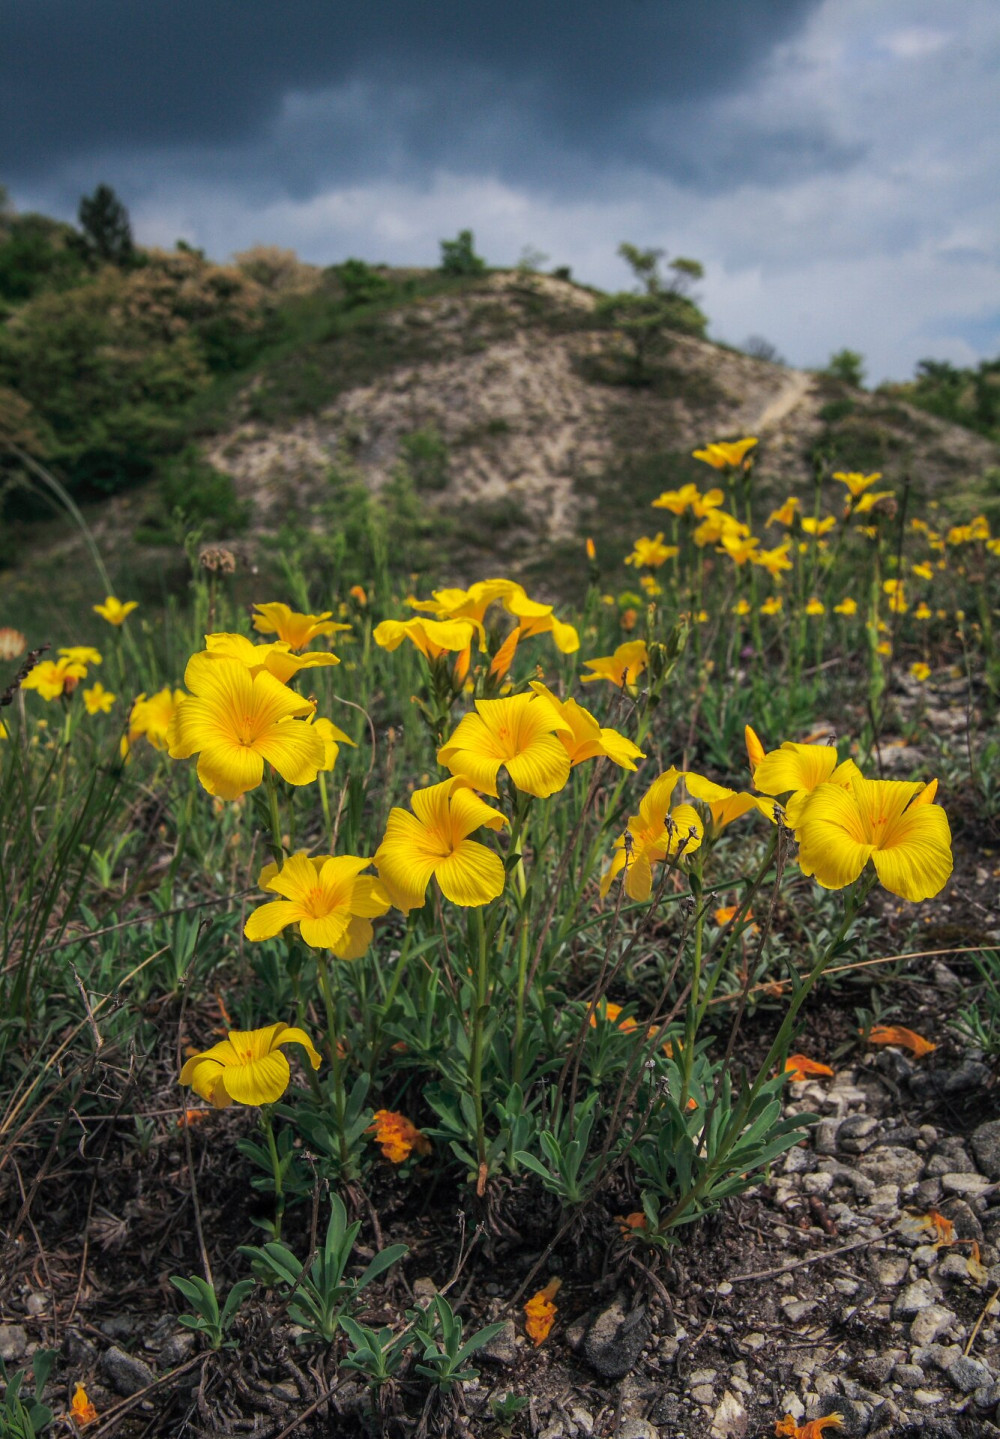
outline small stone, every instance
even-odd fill
[[[727,1389],[714,1414],[710,1431],[711,1439],[743,1439],[748,1431],[749,1421],[746,1409],[738,1397]]]
[[[951,1310],[936,1304],[931,1304],[919,1312],[915,1317],[910,1327],[910,1338],[915,1345],[929,1345],[935,1343],[941,1335],[947,1332],[958,1318]]]
[[[590,1316],[584,1315],[572,1322],[563,1332],[563,1336],[569,1348],[575,1352],[582,1348]]]
[[[594,1416],[587,1410],[579,1406],[571,1406],[568,1411],[569,1417],[576,1426],[578,1432],[588,1437],[593,1433],[594,1425]]]
[[[837,1145],[837,1136],[842,1120],[834,1118],[824,1118],[817,1123],[813,1132],[813,1143],[816,1153],[823,1155],[835,1155]]]
[[[734,1288],[733,1284],[726,1281],[719,1284],[716,1291],[719,1296],[726,1297],[732,1293]]]
[[[952,1172],[941,1175],[942,1190],[947,1194],[956,1195],[962,1198],[978,1197],[990,1187],[990,1180],[978,1173]]]
[[[951,1253],[945,1256],[941,1261],[938,1267],[938,1275],[943,1278],[964,1280],[969,1277],[967,1259],[960,1254]]]
[[[925,1381],[926,1376],[922,1368],[914,1364],[896,1364],[892,1371],[892,1376],[895,1381],[907,1388],[915,1388],[921,1386]]]
[[[26,1309],[28,1314],[36,1317],[42,1314],[47,1310],[49,1303],[47,1296],[40,1293],[33,1292],[28,1294],[26,1302]]]
[[[948,1379],[964,1393],[970,1393],[993,1382],[994,1377],[989,1367],[967,1355],[961,1355],[947,1370]]]
[[[541,1430],[537,1439],[567,1439],[566,1432],[561,1423],[557,1422]]]
[[[420,1307],[426,1307],[438,1292],[437,1287],[434,1280],[426,1275],[414,1279],[412,1286],[414,1298]]]
[[[838,1278],[833,1281],[833,1286],[836,1292],[846,1297],[851,1297],[858,1293],[860,1285],[857,1281],[850,1279],[842,1278]]]
[[[703,1368],[694,1371],[688,1376],[688,1386],[700,1384],[712,1383],[717,1376],[717,1370],[710,1368]]]
[[[980,1171],[993,1181],[1000,1181],[1000,1120],[992,1120],[980,1125],[970,1136],[970,1146]]]
[[[834,1176],[826,1171],[816,1171],[802,1176],[801,1183],[801,1190],[807,1195],[823,1196],[829,1193],[833,1186]]]
[[[158,1361],[163,1368],[170,1369],[182,1363],[193,1354],[197,1343],[196,1335],[188,1329],[168,1337],[159,1350]]]
[[[893,1306],[892,1313],[894,1318],[909,1318],[936,1302],[937,1292],[927,1279],[919,1279],[906,1286],[897,1298]]]
[[[913,1391],[913,1399],[918,1403],[925,1407],[931,1407],[943,1401],[945,1397],[944,1393],[939,1390],[935,1390],[919,1388]]]
[[[858,1165],[859,1172],[877,1186],[891,1183],[903,1187],[918,1182],[924,1171],[924,1161],[921,1155],[913,1151],[880,1145],[861,1155]]]
[[[155,1376],[149,1366],[143,1361],[130,1355],[114,1344],[105,1352],[100,1361],[102,1371],[116,1392],[123,1397],[129,1397],[152,1384]]]
[[[637,1417],[624,1418],[618,1429],[618,1439],[659,1439],[659,1435],[655,1426],[646,1419]]]
[[[28,1343],[26,1330],[23,1326],[14,1324],[1,1324],[0,1329],[0,1358],[6,1362],[13,1362],[22,1359],[25,1355]]]
[[[713,1386],[711,1384],[697,1385],[689,1391],[692,1399],[696,1402],[705,1406],[709,1406],[714,1403],[715,1393]]]
[[[961,1347],[955,1344],[947,1345],[937,1343],[914,1349],[910,1356],[910,1362],[919,1366],[926,1371],[930,1366],[946,1372],[955,1363],[962,1353]]]
[[[843,1426],[838,1432],[848,1439],[860,1439],[869,1433],[872,1417],[872,1406],[862,1401],[849,1398],[837,1399],[835,1409],[842,1416]],[[809,1417],[818,1418],[830,1410],[817,1408]]]
[[[895,1360],[890,1356],[882,1354],[874,1354],[860,1361],[856,1366],[856,1373],[861,1382],[870,1387],[878,1387],[887,1381],[893,1369]]]
[[[884,1255],[878,1257],[875,1265],[876,1275],[879,1284],[888,1287],[893,1287],[901,1283],[907,1275],[908,1262],[905,1256],[893,1255]]]
[[[678,1351],[680,1347],[680,1341],[674,1336],[665,1336],[659,1341],[658,1348],[658,1353],[663,1360],[668,1363],[672,1363],[676,1357]]]
[[[607,1379],[620,1379],[630,1372],[638,1359],[649,1337],[651,1327],[645,1309],[641,1306],[627,1312],[622,1300],[618,1299],[591,1321],[584,1339],[583,1348],[586,1359],[600,1376]]]
[[[1000,1381],[988,1384],[973,1392],[973,1402],[978,1408],[985,1409],[991,1408],[995,1405],[1000,1404]]]
[[[790,1321],[797,1322],[804,1318],[816,1308],[816,1301],[810,1301],[791,1298],[781,1300],[781,1307]]]
[[[848,1116],[841,1124],[837,1134],[837,1148],[845,1152],[855,1154],[861,1154],[872,1148],[877,1143],[879,1122],[876,1118],[862,1114]]]
[[[975,1240],[982,1245],[984,1241],[984,1230],[979,1218],[964,1198],[951,1197],[941,1203],[940,1212],[954,1224],[955,1239],[968,1240]]]
[[[743,1341],[744,1347],[754,1352],[762,1348],[767,1342],[766,1335],[758,1331],[753,1331],[746,1335]]]
[[[518,1359],[517,1331],[513,1320],[507,1320],[502,1329],[477,1351],[482,1358],[502,1366],[510,1366],[516,1363]]]

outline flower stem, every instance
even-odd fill
[[[282,1178],[282,1171],[274,1136],[272,1120],[269,1106],[263,1105],[260,1110],[260,1121],[265,1134],[273,1171],[275,1195],[275,1215],[273,1227],[273,1237],[275,1241],[280,1240],[285,1203]]]
[[[316,957],[318,979],[327,1017],[328,1040],[334,1084],[334,1110],[342,1177],[347,1177],[350,1166],[350,1157],[345,1125],[346,1103],[343,1069],[338,1040],[339,1028],[337,997],[334,993],[328,964],[324,954],[317,952]]]
[[[477,907],[474,912],[475,917],[476,945],[475,994],[470,1053],[470,1087],[473,1099],[476,1128],[477,1157],[481,1174],[486,1164],[486,1147],[483,1109],[482,1084],[484,1037],[484,1024],[488,1007],[488,964],[486,928],[481,907]]]

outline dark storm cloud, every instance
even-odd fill
[[[0,173],[8,183],[43,187],[91,155],[111,163],[167,155],[173,165],[203,177],[217,168],[240,183],[305,198],[333,180],[470,164],[521,180],[543,179],[550,189],[578,188],[604,162],[656,169],[694,188],[713,189],[741,175],[775,183],[795,173],[841,168],[856,158],[818,130],[808,135],[748,129],[734,138],[713,119],[713,103],[739,89],[776,45],[796,33],[818,0],[503,0],[350,0],[6,0],[0,7]]]

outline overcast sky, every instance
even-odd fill
[[[321,264],[356,255],[371,261],[434,265],[440,239],[472,227],[479,252],[492,264],[514,264],[527,248],[606,289],[625,288],[630,276],[615,252],[621,239],[700,259],[707,269],[700,293],[715,337],[739,345],[752,333],[766,337],[795,365],[818,366],[845,345],[866,354],[870,380],[909,377],[917,360],[931,355],[965,365],[1000,354],[1000,4],[992,0],[34,0],[0,0],[0,176],[17,206],[73,218],[81,193],[110,182],[127,204],[140,242],[171,246],[179,236],[221,258],[260,242],[288,247]]]

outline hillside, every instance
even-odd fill
[[[628,361],[628,336],[610,322],[601,295],[565,280],[517,271],[451,281],[427,272],[363,272],[368,290],[345,299],[344,271],[296,268],[292,287],[261,270],[260,258],[224,275],[230,293],[252,294],[268,313],[257,355],[198,385],[171,416],[173,453],[188,438],[183,454],[160,465],[164,480],[138,483],[108,500],[85,503],[88,518],[120,584],[133,583],[150,602],[184,586],[183,532],[233,544],[248,566],[274,572],[277,548],[306,554],[332,577],[345,554],[356,557],[363,494],[378,497],[392,557],[400,569],[448,573],[459,581],[507,566],[550,593],[575,592],[582,538],[594,534],[604,571],[614,569],[637,533],[657,527],[647,505],[660,490],[704,477],[690,450],[708,440],[747,433],[761,437],[755,483],[777,498],[808,486],[814,465],[884,473],[891,483],[909,474],[915,500],[975,495],[987,506],[1000,451],[993,441],[886,394],[854,390],[838,381],[769,362],[685,333],[664,334],[638,380]],[[52,600],[52,557],[59,555],[72,602],[80,537],[60,523],[7,527],[10,570],[0,575],[0,594],[15,610]],[[199,260],[165,258],[189,292]],[[224,291],[214,272],[198,284]]]

